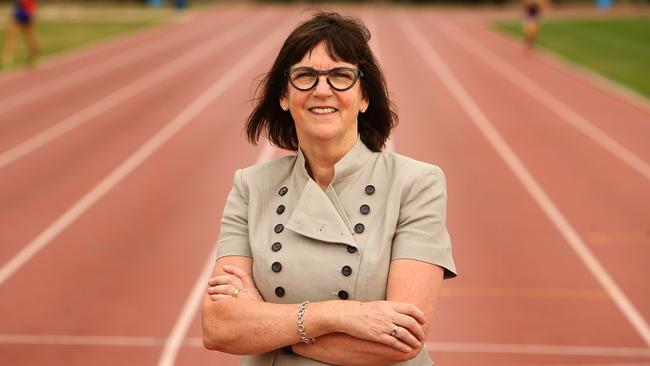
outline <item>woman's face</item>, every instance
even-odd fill
[[[355,141],[357,134],[357,116],[360,111],[365,111],[368,106],[368,101],[363,97],[359,78],[352,88],[344,91],[338,91],[334,89],[327,83],[326,76],[321,75],[316,86],[308,91],[300,91],[289,84],[287,88],[287,94],[280,99],[280,104],[283,109],[288,108],[295,122],[298,139],[300,143],[321,141],[342,142]],[[311,52],[306,54],[297,64],[292,65],[292,69],[299,67],[308,67],[318,70],[328,70],[339,67],[357,68],[357,66],[349,63],[333,60],[328,54],[325,44],[321,42]]]

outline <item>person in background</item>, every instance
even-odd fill
[[[1,58],[0,61],[0,66],[8,66],[14,62],[14,55],[16,39],[19,32],[23,34],[27,44],[28,52],[27,64],[31,67],[35,66],[38,59],[40,49],[34,27],[34,19],[36,14],[37,6],[36,0],[14,0],[14,4],[12,14],[12,18],[9,22]]]
[[[298,26],[285,41],[271,69],[263,81],[246,129],[249,140],[256,143],[263,133],[275,145],[298,154],[238,170],[223,212],[217,258],[212,278],[208,282],[202,309],[203,343],[207,349],[242,355],[241,366],[389,365],[432,366],[432,361],[424,345],[431,325],[443,278],[457,276],[446,225],[446,186],[443,171],[436,166],[383,150],[397,119],[379,63],[369,47],[370,33],[360,20],[322,11]]]
[[[524,0],[524,13],[523,32],[526,45],[531,49],[535,47],[537,40],[540,26],[539,21],[544,5],[543,0]]]

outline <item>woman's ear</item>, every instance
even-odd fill
[[[361,113],[365,113],[369,106],[369,99],[366,97],[364,97],[361,102],[360,105],[360,111]]]
[[[286,95],[282,95],[284,96],[281,96],[279,101],[281,109],[285,111],[288,111],[289,109],[289,101]]]

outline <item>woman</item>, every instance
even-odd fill
[[[26,40],[29,52],[27,62],[28,66],[35,66],[39,52],[39,47],[33,24],[37,5],[35,0],[14,0],[13,19],[9,23],[6,36],[1,60],[3,65],[10,65],[13,61],[16,37],[19,31],[23,33]]]
[[[247,135],[255,143],[263,132],[277,147],[297,151],[297,156],[287,157],[237,171],[223,214],[217,262],[202,307],[203,340],[206,348],[244,356],[241,365],[384,365],[402,362],[406,365],[432,365],[424,346],[443,277],[456,276],[445,221],[445,182],[440,168],[381,150],[398,119],[391,106],[382,72],[369,47],[370,34],[362,22],[333,13],[319,13],[293,30],[283,45],[272,68],[263,81],[260,98],[248,120]]]

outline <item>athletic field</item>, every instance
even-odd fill
[[[235,169],[286,154],[267,145],[250,146],[242,133],[256,79],[268,69],[289,31],[310,14],[298,6],[223,5],[193,15],[182,22],[172,22],[44,62],[37,70],[20,70],[0,75],[0,365],[236,365],[239,358],[202,349],[198,306],[214,261],[221,212]],[[505,365],[650,366],[650,108],[647,102],[544,53],[526,51],[521,43],[491,27],[496,11],[348,6],[334,9],[363,18],[373,35],[372,47],[381,60],[401,121],[391,140],[390,150],[441,166],[448,182],[448,224],[460,277],[446,281],[426,345],[436,365],[469,366]]]

